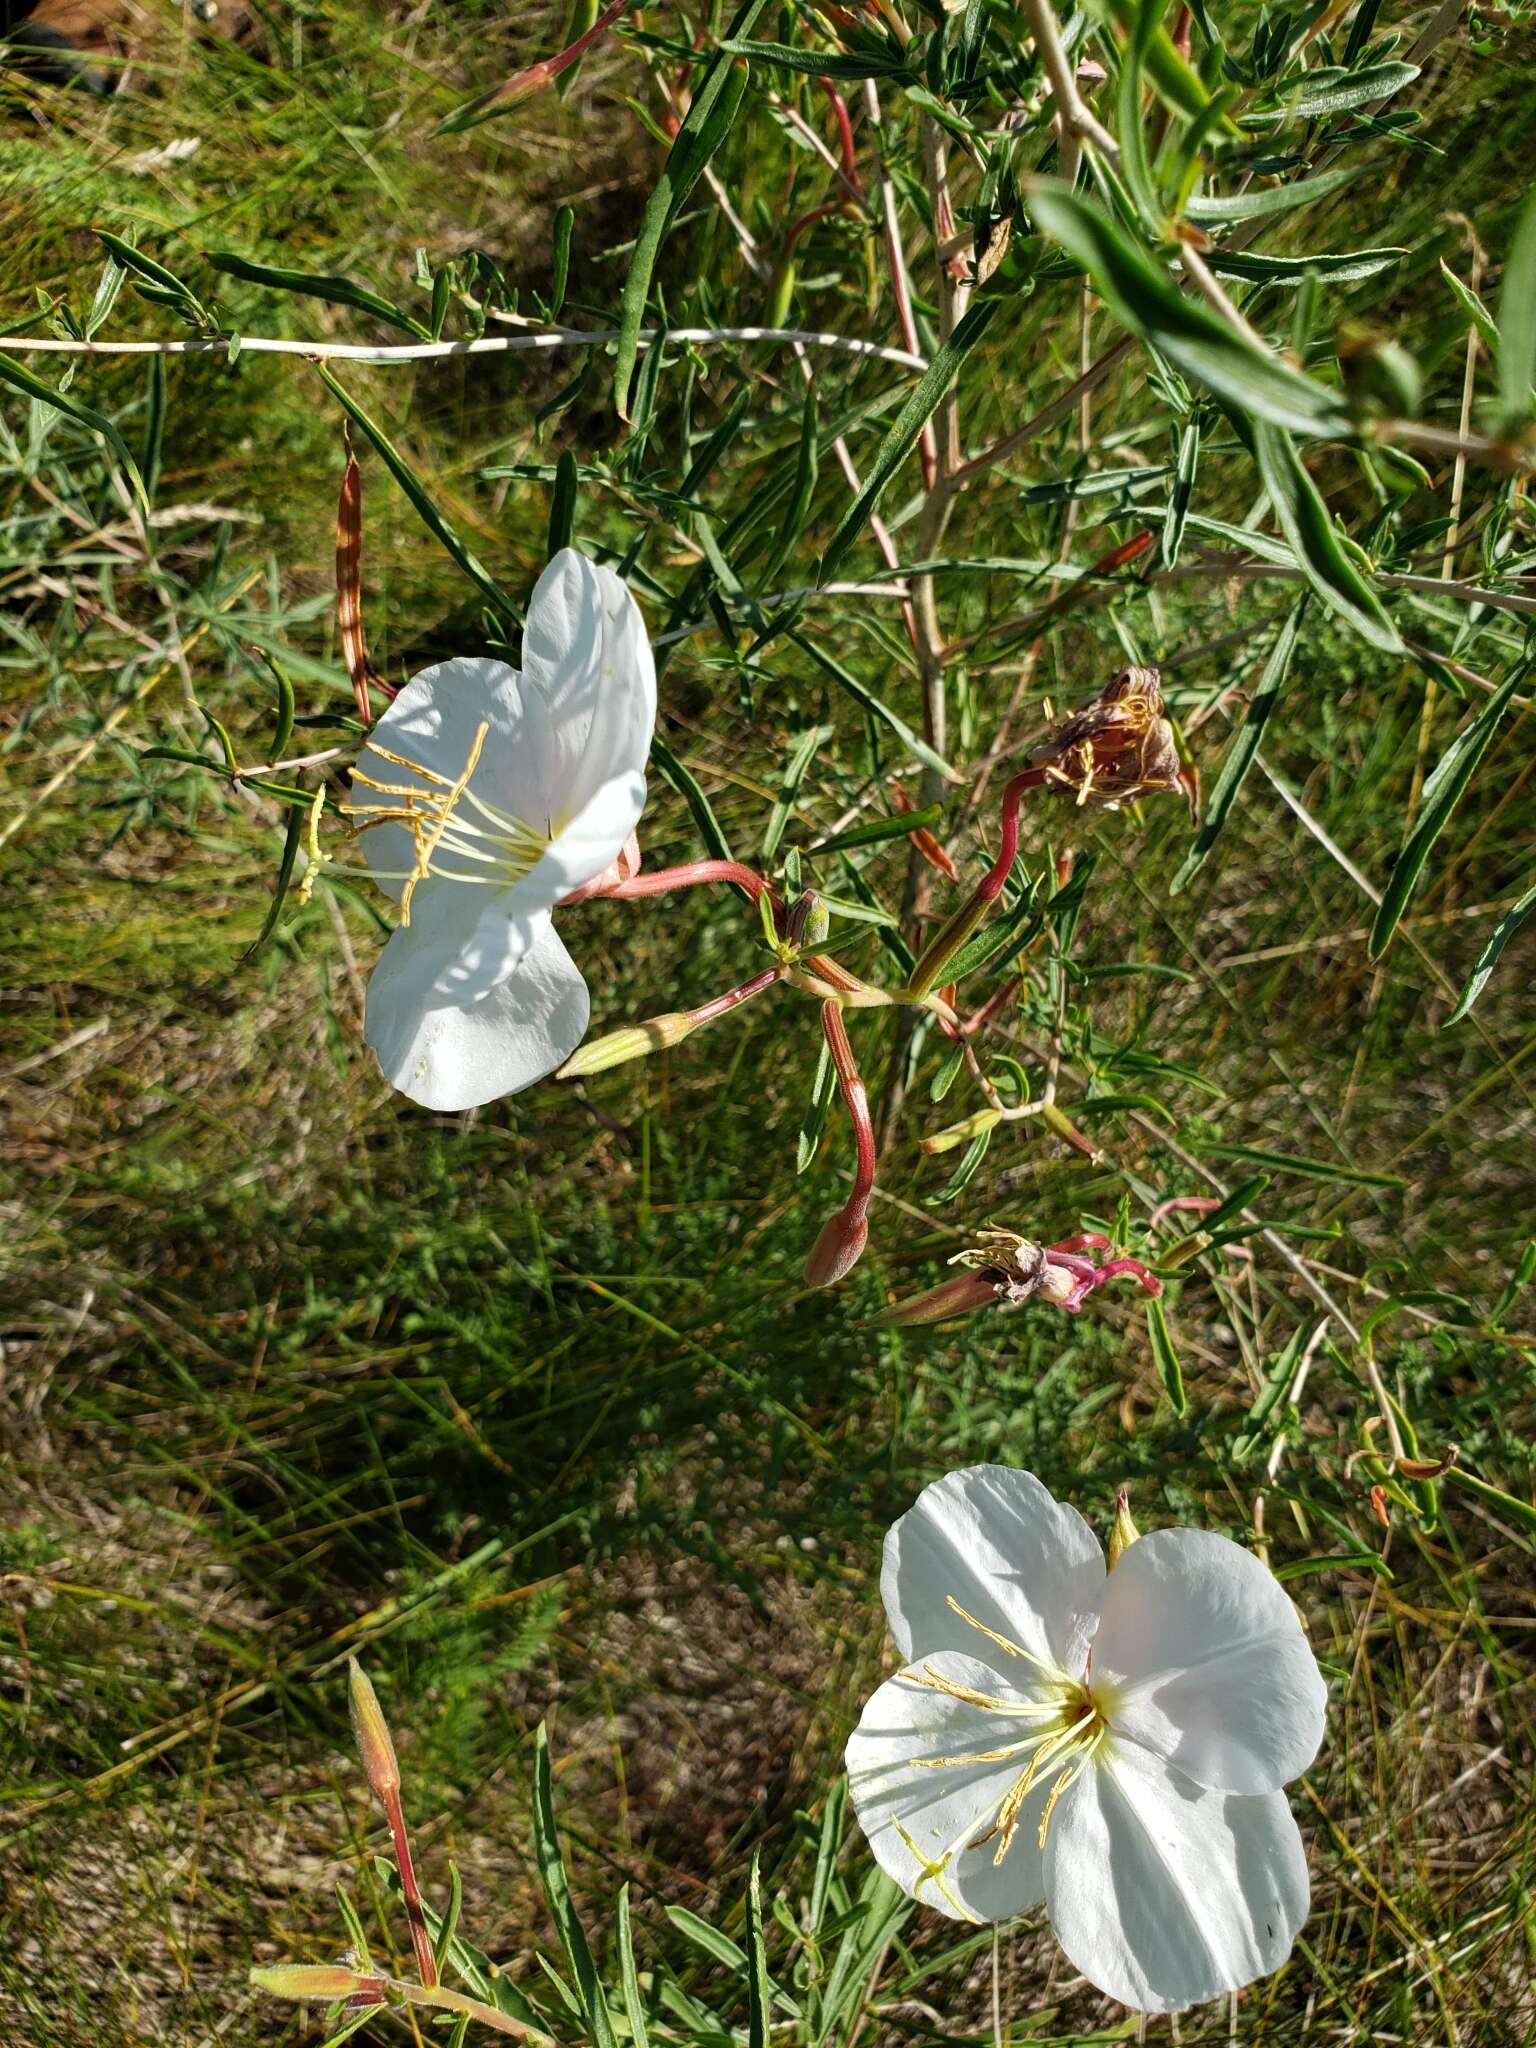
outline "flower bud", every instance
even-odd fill
[[[249,1981],[253,1988],[279,1998],[332,2002],[344,1999],[370,2004],[383,2003],[385,1981],[376,1975],[367,1975],[340,1965],[282,1965],[250,1970]]]
[[[937,1323],[968,1314],[979,1308],[992,1305],[998,1297],[998,1280],[982,1271],[970,1271],[958,1275],[919,1295],[891,1305],[872,1319],[877,1326],[916,1326]]]
[[[1107,1548],[1109,1566],[1111,1570],[1117,1565],[1124,1553],[1139,1537],[1140,1533],[1135,1524],[1129,1509],[1127,1488],[1123,1487],[1117,1491],[1115,1518],[1109,1536]]]
[[[806,1261],[804,1275],[807,1286],[818,1288],[834,1285],[848,1273],[861,1257],[867,1242],[868,1228],[866,1207],[861,1204],[851,1204],[835,1213],[823,1227]]]
[[[356,1659],[349,1660],[349,1704],[354,1738],[368,1784],[380,1803],[386,1806],[398,1796],[401,1781],[394,1746],[374,1688]]]
[[[556,1078],[564,1080],[600,1072],[651,1052],[678,1044],[696,1029],[699,1020],[687,1013],[668,1013],[639,1024],[623,1028],[586,1043],[557,1071]]]
[[[995,1127],[1002,1119],[1002,1110],[989,1107],[981,1110],[955,1124],[920,1139],[921,1151],[931,1155],[944,1153],[972,1140]]]

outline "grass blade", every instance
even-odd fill
[[[747,70],[733,54],[722,48],[708,64],[673,143],[661,175],[644,209],[623,291],[612,384],[614,404],[620,419],[629,424],[630,387],[638,351],[638,340],[661,242],[678,208],[719,147],[737,114],[747,83]],[[727,28],[725,42],[748,33],[766,0],[743,0]]]
[[[1530,421],[1532,385],[1536,378],[1536,195],[1531,196],[1521,213],[1504,269],[1499,302],[1499,393],[1506,425],[1513,431]]]
[[[1413,894],[1430,851],[1452,815],[1487,748],[1514,691],[1528,669],[1518,664],[1477,714],[1454,739],[1424,785],[1421,811],[1394,863],[1372,928],[1368,952],[1373,959],[1384,953]]]
[[[613,2026],[586,1934],[575,1908],[556,1831],[547,1730],[541,1722],[536,1738],[533,1778],[533,1829],[535,1854],[542,1884],[555,1922],[569,1970],[575,1982],[595,2048],[617,2048]]]
[[[71,395],[57,390],[8,355],[0,351],[0,380],[10,384],[27,396],[50,407],[101,436],[124,471],[141,506],[148,510],[148,493],[138,466],[116,426],[102,414]]]
[[[322,363],[316,363],[316,372],[361,431],[366,435],[425,524],[460,568],[476,583],[499,614],[513,625],[521,625],[521,612],[438,509],[417,475],[380,427]]]
[[[972,306],[934,356],[901,410],[876,455],[861,492],[835,531],[822,558],[819,581],[829,581],[863,530],[898,469],[915,446],[923,428],[953,383],[965,358],[981,338],[996,312],[999,301],[982,300]]]
[[[1229,744],[1194,842],[1170,885],[1170,894],[1179,894],[1204,862],[1224,826],[1261,742],[1265,728],[1277,702],[1289,671],[1306,602],[1304,597],[1284,620],[1240,729]]]

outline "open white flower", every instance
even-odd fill
[[[846,1749],[850,1791],[877,1861],[911,1895],[956,1919],[1007,1920],[1045,1900],[1054,1932],[1074,1965],[1101,1990],[1135,2009],[1173,2011],[1242,1986],[1283,1963],[1310,1903],[1305,1852],[1282,1787],[1310,1764],[1322,1738],[1326,1689],[1289,1598],[1260,1561],[1220,1535],[1170,1528],[1134,1540],[1109,1573],[1093,1530],[1029,1473],[979,1465],[932,1484],[887,1534],[881,1592],[904,1669],[876,1691]]]
[[[643,621],[618,576],[566,548],[540,577],[527,612],[521,672],[490,658],[453,658],[413,676],[374,726],[354,772],[351,804],[376,882],[399,903],[400,920],[369,981],[365,1034],[391,1084],[420,1104],[438,1110],[466,1109],[528,1086],[560,1065],[584,1036],[590,1012],[586,985],[553,927],[551,911],[613,870],[628,846],[645,802],[645,768],[655,719],[655,674]]]

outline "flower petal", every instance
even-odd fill
[[[395,932],[376,966],[368,988],[365,1035],[391,1085],[424,1107],[440,1111],[465,1110],[527,1087],[560,1066],[584,1036],[590,1011],[586,984],[547,918],[513,972],[477,1000],[459,1005],[431,1006],[424,1000],[421,979],[412,952],[413,926]]]
[[[861,1826],[881,1867],[915,1899],[955,1919],[1009,1919],[1027,1910],[1044,1896],[1038,1827],[1050,1779],[1032,1789],[1022,1808],[1017,1832],[1001,1864],[996,1863],[997,1837],[973,1849],[972,1842],[991,1829],[1001,1802],[1028,1762],[1028,1751],[1003,1760],[987,1760],[987,1755],[1039,1732],[1039,1718],[985,1710],[921,1681],[931,1674],[1018,1708],[1030,1704],[1029,1675],[1024,1673],[1024,1692],[1003,1682],[994,1669],[969,1656],[943,1652],[892,1677],[873,1694],[846,1749],[849,1788]],[[978,1759],[924,1769],[923,1760],[938,1758]]]
[[[1108,1579],[1093,1651],[1093,1685],[1116,1734],[1140,1743],[1204,1787],[1247,1794],[1271,1792],[1297,1776],[1315,1758],[1325,1725],[1326,1687],[1289,1597],[1262,1561],[1221,1536],[1199,1530],[1165,1529],[1138,1539],[1123,1555]]]
[[[930,1486],[886,1536],[881,1589],[893,1636],[904,1658],[948,1648],[983,1659],[1021,1683],[1033,1662],[1076,1678],[1083,1670],[1105,1577],[1102,1553],[1094,1533],[1074,1508],[1056,1501],[1035,1475],[1006,1466],[984,1465],[957,1470]],[[1015,1659],[952,1610],[949,1596],[1025,1655]]]
[[[1175,2011],[1241,1987],[1282,1965],[1308,1912],[1309,1880],[1300,1833],[1283,1792],[1251,1797],[1201,1790],[1181,1774],[1129,1745],[1085,1769],[1064,1795],[1050,1825],[1045,1856],[1046,1897],[1054,1932],[1072,1963],[1099,1989],[1136,2010]]]
[[[529,603],[523,646],[523,675],[545,707],[559,767],[562,801],[555,821],[557,831],[586,807],[606,782],[638,776],[642,785],[655,718],[656,692],[653,659],[639,609],[619,576],[568,548],[558,552],[540,578]]]
[[[555,787],[558,758],[543,697],[502,661],[480,657],[451,659],[421,671],[406,684],[376,722],[358,759],[357,770],[375,782],[432,791],[432,775],[451,785],[464,771],[480,724],[490,726],[470,787],[475,795],[542,832],[565,803],[562,790]],[[391,823],[370,824],[360,817],[361,841],[379,886],[397,901],[413,862],[413,843],[405,828]],[[387,806],[391,800],[360,781],[354,787],[355,804]],[[430,772],[424,776],[380,757],[378,745]],[[469,822],[478,822],[471,808],[462,812]]]

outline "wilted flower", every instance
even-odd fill
[[[1097,1265],[1083,1253],[1090,1248],[1106,1248],[1110,1241],[1100,1233],[1083,1233],[1051,1246],[1040,1246],[1009,1228],[991,1227],[979,1230],[977,1243],[949,1262],[968,1269],[955,1278],[884,1311],[877,1320],[886,1324],[923,1324],[947,1320],[989,1305],[1015,1309],[1038,1295],[1070,1315],[1080,1314],[1088,1295],[1111,1278],[1132,1274],[1148,1294],[1161,1295],[1161,1282],[1138,1260],[1122,1256]]]
[[[526,1087],[557,1068],[584,1036],[590,1011],[586,985],[553,927],[553,909],[625,878],[639,861],[633,834],[645,800],[645,769],[655,717],[655,670],[640,613],[619,577],[566,548],[544,570],[529,604],[520,672],[489,658],[450,659],[411,678],[375,725],[354,772],[355,796],[345,810],[357,820],[374,878],[399,904],[400,920],[369,981],[365,1034],[388,1080],[410,1098],[434,1110],[465,1109]]]
[[[1129,1541],[1109,1573],[1092,1529],[1028,1472],[979,1465],[932,1484],[886,1537],[881,1594],[904,1669],[876,1691],[846,1749],[850,1789],[861,1824],[881,1867],[912,1896],[954,1919],[1006,1921],[1045,1900],[1054,1932],[1072,1962],[1098,1988],[1133,2008],[1174,2011],[1244,1985],[1283,1963],[1309,1907],[1308,1871],[1299,1832],[1282,1788],[1313,1761],[1322,1736],[1327,1692],[1290,1600],[1264,1564],[1232,1542],[1205,1531],[1165,1529]]]
[[[1030,766],[1044,771],[1044,784],[1070,792],[1079,806],[1109,810],[1153,792],[1187,793],[1172,728],[1165,717],[1158,669],[1127,666],[1090,703],[1061,721],[1048,743],[1032,755]]]

